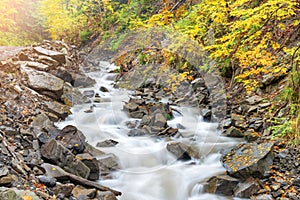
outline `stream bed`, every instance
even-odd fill
[[[61,128],[67,125],[74,125],[84,133],[89,143],[94,146],[99,142],[110,139],[119,142],[115,147],[99,147],[100,150],[106,153],[112,153],[117,156],[121,169],[114,171],[109,179],[102,179],[98,181],[104,185],[122,192],[121,200],[181,200],[232,199],[231,197],[227,197],[209,194],[203,192],[203,185],[207,179],[213,176],[225,173],[225,169],[222,166],[220,160],[222,150],[228,148],[241,142],[241,140],[221,136],[221,132],[217,128],[219,124],[213,123],[205,122],[199,113],[198,109],[194,107],[172,107],[180,112],[178,113],[174,112],[174,119],[167,121],[170,127],[178,128],[178,124],[180,124],[179,132],[180,136],[174,136],[172,140],[187,143],[199,152],[200,158],[185,161],[179,160],[171,153],[166,148],[169,139],[151,136],[139,136],[131,137],[127,135],[130,130],[127,126],[128,122],[135,123],[139,123],[140,119],[129,118],[126,113],[122,110],[124,104],[134,92],[124,89],[118,89],[113,87],[116,74],[108,73],[117,67],[107,62],[101,62],[97,71],[87,73],[90,77],[96,80],[96,85],[92,88],[83,88],[82,91],[87,91],[92,90],[99,94],[101,100],[92,103],[74,106],[72,109],[72,114],[65,121],[55,124]],[[99,90],[100,86],[105,88],[110,92],[103,92]]]

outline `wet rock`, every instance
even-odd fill
[[[128,132],[128,136],[134,137],[143,136],[147,134],[148,132],[149,134],[149,132],[143,129],[133,129]]]
[[[97,147],[113,147],[117,145],[118,143],[118,142],[112,139],[107,139],[109,140],[102,141],[97,143],[96,146]]]
[[[88,177],[89,180],[95,180],[95,181],[99,179],[99,164],[96,158],[93,157],[89,154],[87,153],[83,153],[85,154],[78,154],[77,157],[80,158],[81,161],[90,169],[90,173]]]
[[[89,98],[90,98],[94,97],[95,93],[95,91],[93,90],[85,90],[84,92],[83,90],[83,95]]]
[[[106,154],[99,157],[98,160],[100,167],[100,173],[103,177],[104,174],[104,176],[108,174],[112,171],[119,169],[120,169],[119,161],[117,157],[113,154]]]
[[[34,51],[39,54],[42,55],[47,56],[55,60],[59,63],[61,64],[65,64],[66,63],[66,59],[64,54],[59,52],[50,50],[40,47],[34,47]]]
[[[55,178],[47,176],[42,175],[37,177],[40,183],[41,183],[48,187],[54,187],[56,185],[56,181],[57,181]]]
[[[72,84],[75,87],[84,87],[82,88],[90,87],[94,86],[96,83],[97,82],[93,79],[89,77],[84,74],[80,74],[76,73],[78,74],[72,74],[73,79]]]
[[[228,130],[227,128],[226,135],[226,136],[231,137],[244,137],[244,136],[243,132],[239,129],[233,126],[231,126]]]
[[[52,189],[55,195],[60,196],[64,198],[69,197],[71,195],[73,188],[74,190],[75,185],[71,183],[61,184],[63,183],[57,183],[55,187]]]
[[[56,95],[56,98],[59,99],[61,95],[63,90],[64,82],[63,80],[43,71],[39,71],[32,69],[28,67],[22,67],[21,69],[22,73],[26,74],[26,75],[28,78],[28,86],[38,92],[51,92]]]
[[[77,199],[83,200],[88,199],[92,199],[96,197],[97,191],[96,189],[87,189],[83,187],[78,185],[78,186],[75,187],[72,191],[72,195]]]
[[[222,128],[229,128],[232,124],[232,119],[231,118],[227,118],[227,119],[222,120],[220,124]]]
[[[201,110],[201,114],[204,120],[206,121],[210,121],[212,113],[210,109],[205,108]]]
[[[66,148],[67,148],[73,152],[75,154],[81,153],[84,151],[85,147],[85,141],[86,139],[83,133],[74,126],[70,125],[68,125],[62,129],[60,133],[57,137],[60,141],[62,141]]]
[[[68,106],[62,104],[55,101],[48,101],[44,103],[47,107],[46,109],[47,111],[52,113],[59,117],[60,119],[64,119],[70,114],[71,114],[70,110]]]
[[[234,192],[234,196],[241,198],[249,198],[253,195],[257,193],[260,188],[260,187],[256,180],[255,180],[251,178],[248,180],[247,180],[243,183],[239,183],[236,190]]]
[[[133,111],[137,111],[139,107],[136,103],[129,103],[131,102],[124,104],[123,109],[126,113],[127,112],[132,113]]]
[[[83,162],[76,158],[74,154],[70,151],[62,144],[53,139],[47,143],[42,146],[41,150],[41,154],[44,158],[52,163],[61,167],[67,171],[68,172],[87,179],[90,173],[90,170]]]
[[[0,199],[7,200],[15,200],[17,199],[17,195],[14,189],[2,187],[0,187]]]
[[[189,154],[189,146],[188,146],[185,144],[180,142],[172,141],[167,144],[167,150],[177,157],[180,160],[190,160],[191,158],[191,156]]]
[[[106,87],[102,86],[101,86],[99,90],[102,92],[109,92],[109,91]]]
[[[227,175],[218,175],[220,176],[215,176],[208,180],[207,184],[204,187],[204,191],[208,193],[219,194],[228,196],[232,196],[234,194],[234,190],[238,184],[239,182],[239,180],[235,178],[231,177]]]
[[[223,155],[221,159],[223,165],[229,174],[233,176],[241,179],[245,179],[251,176],[256,177],[262,178],[268,175],[267,173],[269,170],[273,162],[272,148],[274,144],[272,142],[263,143],[259,144],[255,143],[244,144],[236,146],[230,150],[227,154]]]

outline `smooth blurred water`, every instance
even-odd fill
[[[66,121],[56,124],[61,128],[70,124],[74,125],[82,131],[90,144],[95,145],[100,141],[108,139],[112,139],[120,142],[115,147],[103,148],[98,148],[102,151],[109,153],[113,153],[119,158],[121,169],[112,174],[112,179],[99,180],[102,184],[123,192],[119,199],[122,200],[205,200],[209,199],[216,200],[230,198],[209,194],[203,193],[203,183],[212,176],[224,173],[225,171],[220,162],[220,150],[234,145],[241,142],[232,138],[222,137],[217,129],[217,124],[204,122],[199,113],[198,109],[190,107],[174,107],[182,113],[181,115],[175,113],[175,118],[167,123],[174,128],[179,124],[186,128],[180,130],[182,137],[172,138],[174,140],[183,142],[190,145],[199,152],[200,158],[185,162],[179,161],[166,149],[167,144],[167,140],[149,136],[139,137],[128,137],[127,134],[129,130],[125,123],[129,121],[135,123],[138,119],[130,119],[122,110],[124,102],[128,100],[132,92],[127,90],[113,88],[114,74],[107,73],[116,67],[105,62],[101,62],[100,70],[89,74],[92,78],[96,79],[97,83],[94,88],[86,88],[83,90],[94,89],[106,102],[94,103],[95,106],[92,113],[83,112],[90,108],[91,104],[75,106],[72,110],[72,114]],[[109,91],[108,93],[98,91],[101,86],[106,87]]]

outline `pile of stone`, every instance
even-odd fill
[[[0,63],[0,105],[1,109],[0,118],[0,199],[21,199],[25,197],[33,199],[115,199],[121,193],[98,184],[95,181],[108,176],[111,172],[119,167],[117,158],[111,154],[106,154],[94,148],[87,143],[84,135],[75,126],[68,126],[60,130],[53,123],[65,119],[70,113],[70,107],[76,104],[88,102],[88,98],[81,94],[78,88],[91,86],[96,82],[79,71],[80,60],[76,48],[69,46],[62,42],[52,42],[46,41],[42,44],[20,48],[8,57],[3,57]]]

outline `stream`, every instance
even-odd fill
[[[87,73],[90,77],[96,80],[97,84],[92,88],[85,88],[81,91],[89,90],[93,90],[101,96],[101,103],[93,103],[94,107],[92,105],[93,112],[87,114],[86,110],[90,109],[92,104],[77,105],[72,108],[72,114],[64,121],[57,124],[60,129],[67,125],[74,125],[84,133],[89,143],[94,146],[101,141],[112,139],[119,143],[114,147],[97,148],[104,152],[115,154],[118,158],[120,163],[121,169],[112,173],[112,179],[107,179],[99,180],[100,183],[107,186],[122,192],[122,196],[118,197],[121,200],[181,200],[232,199],[232,198],[204,193],[203,186],[206,180],[215,175],[223,174],[225,171],[220,162],[220,151],[241,142],[240,140],[221,136],[221,132],[217,129],[218,123],[212,123],[204,122],[197,108],[189,107],[173,107],[183,115],[174,112],[174,119],[168,121],[168,125],[175,128],[179,124],[186,129],[178,129],[182,137],[172,138],[173,140],[184,142],[189,144],[199,151],[202,159],[194,159],[186,161],[180,161],[166,149],[168,139],[149,136],[130,137],[126,134],[131,130],[126,126],[126,122],[138,123],[138,119],[129,118],[122,110],[125,101],[127,101],[134,92],[124,89],[117,89],[113,87],[114,79],[116,75],[108,72],[117,67],[106,62],[101,62],[98,71]],[[109,92],[102,92],[98,89],[102,86],[107,88]]]

